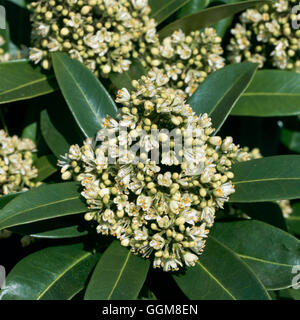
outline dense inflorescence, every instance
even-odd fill
[[[143,76],[139,81],[133,81],[134,90],[129,93],[126,89],[119,91],[116,101],[122,104],[117,119],[105,118],[104,129],[100,130],[96,139],[87,139],[82,147],[75,145],[71,146],[69,152],[59,162],[63,180],[73,179],[80,181],[83,188],[82,194],[90,210],[85,215],[85,220],[93,220],[97,222],[97,231],[104,235],[112,235],[118,238],[123,246],[129,246],[132,252],[147,257],[154,256],[153,267],[163,267],[164,271],[175,270],[183,266],[193,266],[204,248],[207,235],[214,222],[216,211],[221,208],[235,190],[231,181],[234,176],[230,170],[233,160],[237,157],[244,157],[238,146],[234,145],[231,137],[222,138],[214,135],[211,120],[206,114],[197,116],[185,102],[185,93],[168,86],[169,78],[157,69],[153,69],[147,76]],[[133,152],[133,146],[138,146],[141,152]],[[109,131],[112,137],[103,140]],[[183,146],[179,143],[184,139]],[[157,158],[152,158],[153,153]]]
[[[22,139],[15,136],[9,137],[4,130],[0,130],[0,194],[5,195],[16,192],[25,191],[39,184],[33,181],[37,177],[38,171],[33,165],[33,154],[36,150],[35,144],[29,139]]]
[[[150,9],[146,0],[51,0],[42,0],[32,3],[28,6],[32,12],[31,18],[32,22],[32,46],[30,50],[30,59],[36,63],[40,62],[45,69],[51,68],[50,57],[50,52],[61,51],[66,52],[72,57],[82,62],[90,69],[97,74],[106,75],[111,72],[123,72],[128,70],[133,59],[144,53],[151,44],[157,40],[155,21],[149,17]]]
[[[294,70],[300,73],[300,30],[293,28],[293,21],[299,24],[300,19],[299,15],[292,13],[292,7],[299,3],[295,0],[278,0],[275,4],[269,5],[265,4],[258,9],[249,9],[240,15],[240,20],[231,31],[232,37],[227,48],[227,54],[228,58],[231,63],[238,63],[245,60],[248,61],[258,63],[260,67],[267,66],[271,66],[279,69]]]
[[[191,95],[208,74],[224,66],[224,60],[222,56],[221,38],[217,35],[215,29],[209,28],[186,35],[181,30],[175,31],[171,36],[160,41],[157,33],[155,20],[150,18],[150,8],[147,0],[126,0],[118,1],[114,0],[50,1],[41,0],[30,4],[32,24],[32,47],[30,51],[30,59],[36,63],[41,63],[46,70],[51,67],[50,53],[57,51],[67,52],[73,58],[82,62],[97,75],[107,76],[111,71],[121,73],[128,70],[134,59],[138,59],[141,64],[147,69],[154,67],[158,67],[170,77],[170,86],[183,89],[187,95]]]
[[[37,169],[33,165],[33,155],[36,150],[35,144],[30,139],[21,139],[16,136],[9,137],[4,130],[0,130],[0,196],[22,191],[25,191],[40,184],[32,181],[37,177],[38,173]],[[6,230],[0,230],[0,239],[10,237],[13,232]],[[28,244],[29,238],[30,237],[26,236],[21,239],[22,246]]]
[[[151,55],[146,57],[146,62],[151,66],[160,68],[170,79],[169,85],[185,91],[188,96],[194,93],[200,83],[203,82],[207,75],[223,67],[224,67],[223,49],[221,45],[222,40],[217,34],[215,29],[211,28],[207,28],[202,31],[204,32],[196,31],[192,32],[188,35],[186,35],[180,30],[176,31],[170,36],[165,38],[161,43],[157,43],[151,50]]]

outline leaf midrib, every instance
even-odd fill
[[[116,281],[111,291],[108,296],[107,300],[110,300],[114,291],[116,288],[120,280],[123,273],[124,273],[126,265],[127,265],[130,257],[130,250],[127,255],[124,263],[120,271]]]
[[[246,92],[241,96],[285,96],[300,97],[300,93],[290,93],[272,92]]]
[[[0,94],[0,97],[8,93],[19,90],[28,86],[28,87],[34,84],[36,84],[40,82],[42,82],[46,80],[53,79],[54,77],[53,75],[48,77],[44,77],[30,82],[26,82],[26,83],[17,87],[15,87],[11,89],[4,91],[3,90]]]
[[[168,6],[172,5],[178,0],[175,0],[167,2],[165,6],[163,6],[152,15],[150,16],[153,18],[157,21],[158,20],[157,17],[162,12],[167,8],[168,8]],[[192,0],[185,0],[185,1],[183,0],[183,2],[178,9],[179,9],[184,5],[191,1]],[[160,23],[164,20],[157,22]],[[174,9],[170,10],[174,12]]]
[[[169,36],[173,31],[177,29],[182,28],[182,24],[186,25],[186,21],[191,19],[190,16],[194,16],[200,13],[201,11],[205,13],[211,14],[211,10],[212,12],[217,8],[215,7],[209,7],[211,8],[207,8],[200,11],[184,17],[173,22],[168,25],[159,31],[159,37],[162,38]],[[228,4],[227,3],[217,6],[222,8],[221,9],[225,8],[226,9],[233,7],[235,7],[238,5],[235,3],[230,3]],[[246,5],[246,9],[247,8],[253,7],[262,3],[264,2],[262,1],[255,1],[249,0],[250,3],[251,1],[251,5]],[[236,13],[237,13],[244,10],[243,9],[239,9]],[[240,2],[239,5],[240,6],[244,8]],[[271,3],[271,0],[267,2]],[[205,28],[202,25],[201,28]],[[228,16],[226,14],[225,18]],[[200,18],[202,18],[201,15]]]
[[[53,281],[38,295],[36,300],[40,300],[51,287],[60,279],[69,271],[76,265],[78,264],[86,258],[92,254],[89,252],[88,252],[79,259],[75,261],[67,268],[61,273],[60,272],[59,276],[54,279],[54,281]]]
[[[291,268],[295,266],[293,265],[285,264],[272,261],[266,260],[259,258],[242,254],[235,252],[237,255],[243,259],[245,259],[257,261],[263,263],[279,266],[284,267]]]
[[[247,180],[237,181],[233,181],[233,183],[234,185],[248,183],[264,182],[273,181],[282,181],[299,180],[300,182],[300,177],[295,177],[297,178],[271,178],[259,179]]]
[[[220,98],[215,105],[211,110],[208,115],[211,116],[215,111],[224,98],[225,97],[233,90],[231,89],[234,89],[236,85],[240,80],[242,78],[246,75],[247,72],[243,72],[241,76],[237,78],[235,82],[233,83],[231,87],[228,88],[225,92]],[[243,91],[239,94],[241,95]],[[246,89],[245,87],[244,91]]]
[[[102,121],[101,123],[101,119],[98,114],[91,105],[89,100],[84,92],[78,84],[78,83],[73,75],[68,69],[66,64],[60,60],[58,58],[59,63],[61,63],[64,67],[64,68],[73,80],[77,88],[79,88],[79,90],[84,98],[84,99],[88,105],[92,112],[95,116],[96,119],[100,126],[101,128]],[[72,108],[72,113],[76,116],[76,120],[82,128],[81,123],[79,123],[77,117],[75,113]],[[84,131],[84,132],[86,136],[85,129]],[[68,98],[67,100],[69,100]]]
[[[234,300],[237,300],[237,298],[231,294],[229,290],[227,289],[226,288],[214,275],[210,273],[208,269],[207,269],[198,261],[196,263],[213,279],[230,297]]]
[[[26,212],[34,210],[45,207],[50,206],[54,204],[56,204],[73,200],[78,199],[79,199],[78,196],[74,196],[76,197],[66,198],[58,201],[50,202],[49,202],[45,204],[28,209],[27,209],[23,211],[15,213],[17,214],[12,215],[1,221],[0,222],[1,224],[6,221],[17,216],[25,213]],[[38,220],[33,220],[30,222],[34,222],[39,221],[44,219],[36,219]],[[53,216],[52,218],[55,217],[57,216]],[[17,223],[16,225],[18,225]]]

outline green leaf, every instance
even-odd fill
[[[215,28],[217,33],[222,39],[224,37],[228,29],[231,27],[234,17],[233,15],[219,21],[214,25],[213,26],[214,30]],[[211,2],[210,5],[218,5],[223,4],[236,3],[240,1],[236,0],[222,0],[221,2],[217,0],[216,2],[214,1]]]
[[[41,131],[44,139],[47,145],[57,158],[63,155],[69,151],[70,145],[81,144],[85,137],[77,124],[64,99],[63,95],[60,92],[47,96],[47,100],[45,97],[40,98],[43,100],[40,103],[44,109],[40,114],[40,119]]]
[[[189,299],[210,300],[267,300],[269,297],[264,287],[244,261],[237,256],[228,248],[212,237],[209,237],[203,254],[200,256],[196,266],[187,268],[185,275],[179,274],[173,276],[178,285]]]
[[[160,0],[149,0],[149,4],[151,8],[151,12],[150,17],[155,19],[158,25],[159,24],[165,20],[175,12],[186,4],[190,2],[190,0],[164,0],[163,2]]]
[[[252,82],[246,91],[236,105],[231,114],[241,116],[273,117],[274,116],[285,116],[300,115],[300,74],[295,72],[278,70],[263,70],[257,72]]]
[[[52,155],[46,155],[48,156],[43,156],[38,159],[37,160],[34,165],[38,170],[38,176],[36,180],[38,181],[42,181],[44,180],[53,174],[58,171],[57,162],[56,158]]]
[[[95,264],[99,258],[99,254],[92,254],[91,252],[85,251],[82,244],[77,244],[73,245],[49,247],[34,253],[26,257],[15,266],[7,276],[5,289],[0,292],[0,300],[70,300],[79,292],[84,289],[87,279]]]
[[[1,209],[6,205],[12,200],[18,196],[19,195],[25,192],[15,192],[17,193],[13,193],[6,195],[1,195],[0,198],[0,209]]]
[[[213,125],[216,129],[218,131],[230,113],[235,104],[247,87],[251,81],[258,66],[259,65],[247,62],[243,63],[230,65],[215,72],[208,76],[205,81],[201,84],[193,95],[189,98],[188,102],[196,113],[199,114],[207,113],[211,117]]]
[[[292,205],[292,214],[291,214],[286,218],[286,222],[289,232],[293,233],[297,235],[300,235],[300,204],[299,202]]]
[[[78,229],[78,225],[74,225],[70,226],[61,228],[57,228],[52,230],[30,234],[31,237],[43,239],[64,239],[75,238],[85,236],[88,234],[88,231],[81,231]]]
[[[31,101],[22,120],[22,125],[23,129],[22,134],[22,138],[26,138],[31,140],[37,144],[38,131],[39,127],[38,124],[40,116],[41,104],[42,97],[38,98],[40,99],[35,99]],[[49,98],[49,95],[46,97]]]
[[[233,181],[236,191],[230,198],[230,202],[260,202],[280,200],[284,200],[300,198],[300,156],[294,155],[286,155],[284,156],[276,156],[263,158],[235,164],[233,165],[232,170],[235,176]]]
[[[266,3],[271,3],[270,1],[250,0],[236,3],[228,4],[221,5],[206,9],[202,10],[199,12],[182,18],[166,26],[166,27],[159,31],[159,36],[161,40],[168,36],[172,34],[175,30],[181,29],[185,34],[189,34],[190,32],[204,28],[210,26],[214,24],[220,20],[233,15],[248,8],[258,5]]]
[[[298,288],[299,289],[295,289],[291,288],[293,289],[288,289],[290,296],[295,300],[300,300],[300,289]],[[294,275],[295,277],[295,274]]]
[[[93,273],[85,294],[85,300],[132,300],[137,298],[146,278],[150,264],[149,259],[144,259],[138,256],[133,255],[127,248],[122,247],[118,241],[114,241],[104,253],[96,267]]]
[[[208,5],[210,2],[210,0],[190,0],[190,1],[177,11],[175,15],[177,19],[179,19],[192,14],[196,13],[201,10],[208,6]]]
[[[133,60],[129,70],[121,73],[113,73],[115,72],[110,73],[109,78],[113,85],[115,89],[119,90],[120,89],[125,88],[129,90],[130,90],[134,89],[132,85],[132,80],[137,80],[138,78],[139,80],[142,75],[146,74],[146,70],[141,63],[137,60]]]
[[[37,122],[33,122],[25,127],[22,133],[22,138],[25,138],[30,139],[35,142],[36,140],[37,126]]]
[[[102,126],[102,120],[108,115],[114,117],[116,116],[117,108],[114,102],[99,80],[95,77],[91,71],[78,61],[72,59],[67,55],[63,53],[54,53],[52,56],[54,69],[56,77],[65,99],[78,125],[86,137],[94,137],[97,132]]]
[[[49,114],[47,110],[43,110],[41,113],[40,123],[41,127],[41,131],[44,138],[48,146],[53,153],[58,158],[68,152],[70,146],[66,139],[65,138],[58,130],[54,125],[51,120],[49,116]]]
[[[250,217],[256,220],[258,220],[272,225],[285,231],[287,231],[287,226],[286,228],[285,220],[283,216],[282,211],[277,203],[273,202],[260,202],[258,203],[240,203],[236,204],[240,209]]]
[[[1,80],[0,85],[0,104],[3,104],[16,101],[25,100],[44,95],[53,92],[57,89],[57,85],[53,74],[47,75],[43,74],[40,67],[33,67],[28,61],[24,60],[19,61],[14,61],[2,63],[0,65],[0,76]]]
[[[85,236],[89,233],[95,234],[95,230],[94,225],[89,223],[84,220],[82,215],[78,214],[79,215],[75,215],[60,217],[48,220],[43,220],[27,224],[20,225],[20,226],[11,227],[8,229],[14,233],[22,235],[28,235],[32,237],[44,239],[64,239],[80,237]]]
[[[277,290],[290,287],[292,286],[292,280],[295,275],[292,272],[293,267],[300,264],[300,241],[286,232],[262,222],[247,220],[246,221],[215,223],[212,234],[216,239],[228,247],[247,263],[268,290]]]
[[[96,233],[94,225],[90,223],[86,222],[81,214],[72,215],[60,217],[48,220],[42,220],[30,223],[8,228],[11,232],[16,233],[22,235],[27,235],[35,238],[48,239],[62,239],[75,238],[85,236],[89,233],[94,234]]]
[[[64,183],[46,185],[33,189],[22,194],[8,203],[0,212],[0,230],[6,228],[55,218],[60,217],[82,213],[86,211],[87,207],[80,197],[79,186],[77,182],[68,182]]]
[[[285,128],[282,128],[281,133],[280,139],[281,141],[289,150],[300,153],[300,131],[295,131],[289,130]]]

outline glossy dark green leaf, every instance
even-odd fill
[[[266,117],[300,115],[300,74],[295,72],[278,70],[263,70],[257,72],[253,80],[248,88],[236,105],[232,112],[232,115]]]
[[[300,131],[295,131],[289,130],[285,128],[282,128],[280,140],[286,147],[292,151],[300,153]]]
[[[211,117],[213,125],[216,129],[217,132],[230,113],[236,102],[246,89],[251,81],[258,65],[250,63],[242,63],[227,66],[213,73],[201,84],[193,95],[189,98],[188,102],[196,113],[199,114],[207,113]]]
[[[232,170],[235,175],[233,182],[235,189],[235,193],[231,195],[230,200],[232,202],[259,202],[294,199],[300,198],[300,156],[296,155],[288,155],[284,156],[276,156],[253,160],[241,163],[234,164]]]
[[[300,300],[300,291],[298,287],[298,289],[290,288],[289,289],[285,289],[273,292],[275,296],[274,298],[277,300]],[[297,272],[298,274],[298,271]],[[272,294],[272,291],[271,292]]]
[[[300,264],[300,241],[286,232],[262,222],[249,220],[245,221],[216,223],[212,231],[212,235],[219,241],[224,244],[232,250],[249,265],[254,272],[259,278],[267,289],[272,290],[276,290],[292,286],[292,280],[294,276],[292,272],[293,267]]]
[[[22,133],[22,138],[25,138],[30,139],[35,142],[36,140],[37,126],[37,122],[33,122],[25,127]]]
[[[15,266],[8,275],[6,282],[6,288],[0,292],[0,300],[70,300],[79,292],[84,289],[87,280],[92,269],[99,258],[99,254],[93,254],[89,251],[85,251],[82,244],[50,247],[36,252],[26,257]]]
[[[41,126],[41,131],[46,142],[48,146],[53,153],[58,158],[62,155],[63,155],[68,151],[70,146],[69,144],[63,135],[59,132],[50,119],[48,111],[46,109],[41,112],[40,124]]]
[[[8,203],[0,212],[0,230],[6,228],[55,218],[65,216],[77,214],[85,212],[87,208],[80,195],[80,188],[77,182],[68,182],[64,183],[44,185],[26,192],[20,195]]]
[[[296,288],[288,289],[290,296],[295,300],[300,300],[300,291],[299,286],[296,290]],[[298,276],[299,274],[299,268],[298,270]]]
[[[233,17],[229,17],[224,19],[223,19],[213,26],[215,29],[218,35],[223,38],[225,35],[227,31],[231,26],[232,25]]]
[[[77,224],[72,226],[62,228],[58,228],[53,230],[42,232],[30,234],[31,237],[43,239],[64,239],[75,238],[85,236],[89,233],[86,231],[79,231]]]
[[[57,160],[53,155],[46,155],[48,156],[43,156],[38,159],[37,160],[34,165],[38,170],[38,176],[36,180],[38,181],[42,181],[44,180],[53,174],[58,171]]]
[[[57,89],[57,85],[53,74],[47,75],[43,74],[40,67],[33,67],[28,61],[24,60],[19,61],[14,61],[2,63],[0,65],[0,104],[29,99],[51,93]]]
[[[292,212],[286,219],[286,223],[289,231],[297,235],[300,235],[300,204],[299,202],[292,205]]]
[[[129,70],[121,73],[112,73],[108,76],[113,85],[115,89],[120,90],[118,89],[126,88],[131,91],[133,88],[132,84],[132,80],[137,80],[143,75],[146,73],[146,70],[138,60],[133,60]]]
[[[149,269],[150,263],[149,259],[144,259],[138,256],[133,255],[127,248],[122,247],[118,241],[114,241],[104,253],[96,267],[93,273],[85,294],[85,300],[132,300],[137,298],[146,278]]]
[[[159,31],[159,37],[162,39],[172,34],[176,30],[180,29],[187,34],[195,30],[199,30],[206,27],[210,26],[214,24],[220,20],[233,15],[248,8],[265,3],[270,3],[270,1],[250,0],[236,3],[228,4],[221,5],[206,9],[202,10],[199,12],[182,18],[173,22],[165,27]]]
[[[0,209],[1,209],[6,205],[12,200],[21,194],[25,192],[16,192],[18,193],[13,193],[6,195],[1,195],[0,198]]]
[[[260,202],[258,203],[238,203],[234,205],[236,205],[246,214],[250,217],[256,220],[258,220],[269,224],[281,229],[285,231],[287,231],[285,220],[283,216],[282,211],[278,204],[274,202]]]
[[[41,131],[44,139],[47,145],[57,158],[58,158],[68,152],[71,145],[77,144],[82,145],[82,141],[85,139],[84,135],[75,120],[61,92],[57,92],[57,93],[49,95],[50,96],[40,98],[40,103],[43,108],[40,114],[40,119]]]
[[[209,237],[204,252],[200,257],[195,266],[187,268],[186,273],[173,276],[178,285],[189,299],[196,300],[249,300],[253,299],[258,300],[267,300],[269,297],[264,287],[244,261],[237,256],[227,247],[212,237]]]
[[[65,99],[78,125],[86,137],[94,137],[98,130],[101,128],[103,119],[108,115],[115,117],[117,110],[117,108],[113,100],[100,82],[91,71],[78,61],[72,59],[67,55],[63,53],[54,53],[52,56],[55,73],[56,77]]]
[[[160,0],[149,0],[149,4],[151,8],[151,18],[154,18],[157,23],[158,24],[159,24],[165,20],[175,12],[186,4],[190,2],[190,0],[164,0],[163,2]]]
[[[177,19],[183,18],[184,17],[198,12],[206,7],[207,7],[210,2],[210,0],[190,0],[190,1],[177,11],[175,15]]]
[[[232,25],[232,22],[234,18],[234,16],[233,15],[219,21],[214,25],[213,26],[214,29],[216,29],[218,35],[223,38],[228,30]],[[214,5],[227,4],[240,2],[237,0],[222,0],[221,2],[217,0],[217,1],[212,0],[209,6]]]
[[[64,239],[80,237],[85,236],[89,233],[95,233],[94,225],[87,222],[83,219],[83,215],[78,214],[78,215],[65,216],[61,217],[38,221],[9,228],[9,230],[15,233],[22,235],[27,235],[35,238],[48,239]]]

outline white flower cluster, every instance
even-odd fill
[[[223,50],[220,44],[222,39],[217,36],[215,28],[207,28],[202,32],[196,31],[186,36],[181,30],[176,31],[170,36],[161,41],[158,38],[155,19],[149,19],[150,9],[147,0],[72,0],[65,1],[59,0],[32,2],[29,7],[32,11],[32,47],[30,51],[30,59],[36,63],[41,63],[46,70],[51,67],[49,56],[51,52],[60,51],[66,52],[73,58],[82,62],[97,75],[105,76],[112,71],[121,73],[128,70],[133,60],[138,58],[145,68],[159,67],[170,77],[170,85],[185,90],[187,96],[192,94],[208,74],[224,66]]]
[[[119,109],[118,119],[106,118],[104,122],[105,129],[100,130],[96,139],[87,139],[82,147],[75,145],[71,146],[69,152],[59,161],[63,180],[73,179],[80,181],[83,188],[82,194],[90,210],[85,215],[86,220],[93,220],[97,222],[97,231],[104,235],[112,235],[119,239],[122,245],[130,247],[132,252],[147,258],[154,257],[153,267],[162,267],[164,271],[173,271],[185,266],[194,266],[204,248],[209,227],[213,225],[216,211],[221,208],[235,190],[231,181],[234,176],[230,169],[233,161],[240,152],[239,146],[234,145],[231,137],[222,138],[214,135],[211,120],[206,114],[197,116],[185,102],[185,93],[168,86],[168,77],[154,67],[147,76],[143,76],[139,81],[133,81],[134,90],[130,93],[125,89],[119,91],[116,101],[124,106]],[[184,149],[176,150],[177,136],[185,138]],[[103,133],[107,130],[113,132],[114,138],[103,141]],[[139,146],[139,161],[134,162],[133,146]],[[160,154],[155,162],[147,153],[156,151]],[[170,147],[166,153],[162,150],[162,143]],[[166,134],[165,129],[174,133],[171,137]],[[158,137],[151,135],[158,130]],[[114,161],[108,160],[110,155]],[[140,136],[140,132],[147,133]]]
[[[38,173],[37,169],[33,165],[33,154],[36,150],[35,144],[29,139],[21,139],[16,136],[9,137],[4,130],[0,130],[0,195],[5,195],[16,192],[25,191],[40,184],[33,181],[32,180],[36,178]]]
[[[207,28],[202,31],[204,32],[196,31],[192,32],[188,35],[186,35],[180,30],[174,32],[171,36],[166,38],[160,43],[158,42],[151,50],[151,55],[147,56],[146,60],[149,65],[153,67],[160,67],[170,79],[170,85],[174,86],[174,88],[179,88],[185,91],[188,96],[192,95],[195,91],[200,83],[203,82],[207,75],[219,69],[224,67],[223,49],[221,43],[222,39],[218,36],[215,29],[211,28]]]
[[[132,59],[137,57],[146,50],[149,45],[156,41],[156,28],[154,19],[149,19],[150,8],[147,0],[48,0],[41,0],[37,2],[30,3],[29,8],[32,12],[31,18],[32,22],[32,47],[30,51],[30,59],[36,63],[41,62],[43,68],[47,69],[51,68],[50,57],[50,52],[61,51],[66,52],[73,58],[82,62],[91,70],[97,74],[106,75],[111,71],[120,73],[129,69]]]
[[[249,9],[240,15],[240,20],[231,31],[233,36],[230,41],[227,47],[228,52],[227,54],[228,58],[231,63],[238,63],[245,60],[252,62],[259,63],[260,67],[267,66],[272,66],[279,69],[294,70],[300,73],[300,31],[293,28],[292,21],[300,21],[300,15],[292,14],[292,9],[298,2],[295,0],[278,0],[271,5],[264,5],[257,9]]]

